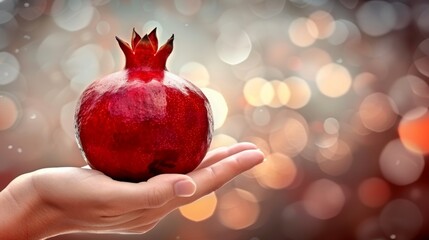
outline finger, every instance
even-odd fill
[[[127,212],[140,209],[155,208],[162,206],[172,199],[179,197],[188,197],[193,195],[196,190],[196,186],[192,178],[186,175],[178,174],[161,174],[150,179],[146,182],[136,183],[138,184],[114,181],[116,185],[111,187],[118,190],[113,193],[115,195],[111,198],[111,202],[118,208],[122,208],[120,212]]]
[[[262,162],[264,157],[262,151],[255,149],[251,149],[236,153],[212,165],[195,171],[188,174],[193,180],[196,185],[196,191],[192,196],[185,198],[179,198],[177,197],[156,209],[147,209],[147,211],[153,211],[157,213],[156,216],[162,216],[181,206],[194,201],[202,197],[219,188],[241,173]],[[156,181],[157,176],[150,181]]]
[[[195,182],[197,186],[197,190],[193,196],[188,198],[176,199],[167,204],[163,209],[167,212],[171,209],[173,209],[189,203],[198,199],[216,190],[240,174],[248,170],[263,161],[264,157],[263,153],[260,150],[254,149],[239,152],[212,165],[195,171],[188,174]]]
[[[255,149],[251,149],[249,150],[245,150],[230,156],[212,165],[198,170],[198,171],[190,173],[189,176],[194,180],[197,185],[197,191],[195,197],[199,198],[219,188],[231,180],[238,175],[248,170],[258,164],[262,162],[264,157],[263,153],[259,150]]]
[[[243,151],[251,149],[257,149],[257,146],[252,143],[246,142],[242,142],[233,145],[229,147],[221,147],[208,152],[206,156],[202,162],[196,169],[199,169],[212,165],[217,162],[221,160],[237,153]]]

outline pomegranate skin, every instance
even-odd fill
[[[188,173],[197,167],[207,152],[212,138],[213,126],[212,114],[208,100],[200,90],[190,82],[167,71],[154,71],[142,68],[132,68],[117,72],[93,82],[82,94],[76,108],[75,125],[77,142],[87,162],[92,168],[100,171],[116,180],[134,182],[141,182],[161,173]]]
[[[213,120],[209,102],[200,89],[188,81],[166,71],[165,63],[173,48],[174,35],[163,45],[159,49],[156,28],[142,37],[133,29],[131,45],[116,36],[116,39],[126,58],[125,69],[97,80],[88,86],[82,94],[76,107],[75,120],[75,129],[77,142],[87,163],[94,169],[98,170],[116,180],[134,182],[141,182],[161,173],[188,173],[197,167],[205,155],[211,142],[213,129]]]

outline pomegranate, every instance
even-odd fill
[[[200,89],[188,81],[167,71],[165,66],[168,57],[172,51],[174,35],[162,46],[158,50],[158,41],[155,29],[142,37],[133,29],[131,45],[116,37],[120,47],[125,55],[126,61],[124,70],[113,73],[95,81],[86,88],[81,95],[76,108],[75,121],[76,139],[86,161],[92,168],[100,171],[116,180],[134,182],[141,182],[161,173],[188,173],[197,167],[205,155],[212,139],[213,125],[212,112],[208,101]]]

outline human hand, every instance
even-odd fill
[[[230,147],[220,148],[210,151],[197,169],[186,175],[178,174],[162,174],[140,183],[132,183],[115,181],[98,171],[90,169],[69,167],[61,168],[47,168],[23,175],[15,180],[2,192],[3,196],[0,201],[5,199],[11,201],[25,213],[17,214],[22,221],[16,221],[24,232],[18,238],[25,236],[29,239],[37,239],[69,232],[100,232],[143,233],[149,231],[163,218],[169,213],[180,206],[190,203],[216,190],[241,173],[263,161],[263,155],[252,143],[239,143]],[[2,231],[2,223],[0,220],[0,238],[4,240]],[[3,222],[3,226],[7,223]]]

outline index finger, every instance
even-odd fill
[[[171,208],[176,208],[194,201],[216,190],[224,185],[240,174],[250,169],[263,161],[264,157],[263,153],[259,150],[255,149],[249,149],[232,155],[210,166],[196,170],[188,174],[195,182],[197,189],[194,195],[188,198],[177,198],[171,201],[168,205]],[[171,206],[172,203],[175,206]]]

